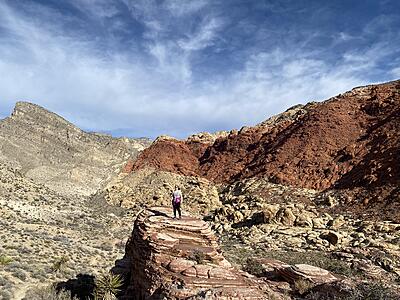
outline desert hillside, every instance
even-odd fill
[[[383,217],[389,216],[399,221],[400,147],[400,80],[383,84],[360,87],[322,102],[296,106],[283,113],[253,127],[245,127],[238,131],[233,130],[228,135],[218,138],[214,141],[159,139],[146,149],[130,167],[132,171],[148,168],[166,171],[188,176],[197,175],[218,184],[225,184],[248,178],[265,178],[270,182],[300,188],[306,188],[320,191],[335,190],[348,192],[349,202],[342,207],[353,207],[354,200],[365,208],[377,211],[383,210]]]
[[[59,193],[66,194],[72,194],[89,195],[94,193],[130,158],[134,157],[149,144],[149,140],[141,139],[113,138],[107,135],[85,132],[61,117],[37,105],[26,102],[17,102],[11,116],[0,121],[0,161],[9,164],[26,176],[46,185]]]

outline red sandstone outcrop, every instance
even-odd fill
[[[213,234],[206,222],[189,216],[184,216],[180,219],[171,219],[171,209],[163,207],[156,207],[143,211],[139,214],[135,222],[133,233],[126,247],[126,260],[131,262],[130,269],[131,275],[128,289],[124,299],[159,299],[162,295],[170,299],[194,299],[198,296],[207,295],[209,299],[268,299],[268,293],[273,293],[268,287],[265,280],[259,280],[248,274],[233,268],[228,261],[224,258]],[[277,294],[275,299],[283,299]]]
[[[299,280],[306,280],[314,284],[327,284],[335,282],[340,281],[340,278],[334,275],[330,272],[324,269],[317,267],[305,264],[289,265],[282,262],[281,261],[264,259],[259,262],[268,269],[272,268],[275,276],[279,276],[289,283],[294,283]]]
[[[321,190],[330,189],[348,189],[356,191],[358,196],[353,198],[363,199],[363,205],[377,203],[390,214],[399,210],[400,191],[398,187],[400,182],[400,80],[388,83],[357,88],[320,103],[311,103],[305,106],[297,106],[254,127],[244,128],[238,132],[233,130],[228,136],[216,139],[214,143],[170,140],[160,140],[144,151],[130,168],[135,170],[147,167],[188,175],[196,174],[218,183],[225,183],[252,177],[266,177],[272,182],[291,186]]]

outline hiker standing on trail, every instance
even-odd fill
[[[183,200],[182,192],[178,186],[175,186],[175,189],[172,196],[172,203],[174,215],[174,218],[176,218],[176,213],[178,210],[179,218],[181,218],[181,209],[180,207]]]

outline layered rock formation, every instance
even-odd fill
[[[139,151],[144,149],[150,142],[145,139],[131,139],[121,138],[117,139],[107,135],[84,132],[58,115],[52,113],[37,105],[25,102],[18,102],[11,116],[0,121],[0,161],[10,164],[26,176],[46,185],[59,193],[88,195],[97,191],[103,183],[113,176],[130,157],[135,157]]]
[[[357,202],[368,207],[372,205],[376,211],[382,209],[384,215],[396,220],[400,220],[399,212],[400,155],[400,80],[388,83],[357,88],[320,103],[311,103],[304,106],[297,106],[254,127],[243,128],[238,132],[233,130],[228,136],[219,138],[212,142],[179,141],[170,139],[157,141],[144,151],[130,167],[133,171],[145,168],[153,168],[185,175],[197,175],[217,183],[229,183],[246,178],[257,177],[267,178],[270,182],[302,188],[309,188],[318,190],[335,189],[351,190],[349,198],[358,199]]]
[[[125,259],[131,262],[130,267],[131,276],[125,299],[161,299],[163,295],[167,299],[195,299],[195,297],[206,296],[210,299],[268,299],[268,293],[274,294],[263,281],[258,280],[246,273],[234,269],[223,256],[214,236],[207,223],[198,219],[185,215],[180,219],[171,219],[171,209],[160,207],[153,207],[140,213],[136,219],[132,235],[126,246],[126,255]]]

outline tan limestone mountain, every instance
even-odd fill
[[[87,195],[95,193],[101,186],[105,182],[113,176],[129,158],[134,157],[150,143],[148,139],[141,139],[113,138],[107,135],[85,132],[59,116],[37,105],[25,102],[18,102],[11,116],[0,121],[0,160],[11,165],[26,176],[46,185],[59,193],[66,194],[76,194]]]

